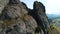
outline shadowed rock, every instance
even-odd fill
[[[45,6],[40,2],[35,1],[33,6],[33,10],[29,9],[28,8],[29,14],[29,15],[33,16],[33,17],[37,22],[38,26],[42,26],[41,27],[44,32],[44,34],[47,34],[46,30],[49,28],[49,24],[48,19],[45,12]]]
[[[40,17],[46,29],[49,28],[49,24],[47,16],[45,12],[47,11],[45,11],[45,7],[41,2],[37,2],[36,0],[34,7],[35,5],[34,11],[36,11],[37,9],[38,14]],[[37,5],[38,5],[38,6],[37,7]]]

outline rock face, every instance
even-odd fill
[[[37,22],[38,26],[42,26],[41,27],[44,32],[44,34],[48,34],[47,33],[46,29],[47,31],[49,27],[49,24],[48,19],[45,12],[45,6],[40,2],[35,1],[33,6],[33,10],[29,9],[28,8],[29,12],[29,13],[32,17],[33,15],[33,17]]]
[[[32,16],[28,15],[28,11],[26,9],[27,6],[23,5],[22,2],[21,2],[18,0],[9,0],[9,2],[5,7],[3,10],[1,15],[0,16],[0,20],[4,23],[1,23],[2,28],[1,26],[2,30],[0,31],[1,33],[0,34],[28,34],[34,32],[36,27],[37,27],[37,23],[36,22]],[[3,25],[3,26],[2,27],[2,25]]]
[[[38,2],[36,1],[34,2],[34,7],[33,7],[34,9],[33,10],[34,12],[37,12],[35,14],[38,14],[35,16],[34,17],[38,16],[38,18],[35,18],[38,23],[38,25],[42,26],[42,29],[44,31],[45,34],[47,34],[46,31],[49,28],[49,22],[48,22],[48,19],[45,12],[45,6],[41,2]],[[40,20],[39,22],[38,20]],[[40,19],[39,19],[40,16]],[[37,20],[38,19],[38,20]],[[40,20],[41,19],[41,20]],[[46,30],[45,30],[46,29]]]
[[[0,34],[31,34],[35,32],[37,26],[41,26],[41,29],[45,32],[43,33],[47,34],[45,30],[46,29],[48,28],[48,21],[47,17],[45,13],[45,9],[44,5],[40,4],[40,2],[36,2],[38,1],[34,2],[34,6],[32,7],[35,9],[32,10],[27,7],[26,4],[18,0],[6,0],[7,2],[5,4],[4,6],[3,4],[4,8],[0,8],[3,10],[0,10],[2,13],[0,15]],[[1,1],[2,1],[3,0],[1,0]],[[4,1],[3,2],[4,4]]]
[[[0,0],[0,15],[2,11],[7,4],[8,4],[9,0]]]
[[[48,19],[45,12],[47,12],[45,10],[45,6],[40,2],[35,1],[34,4],[34,10],[33,8],[34,12],[38,13],[39,17],[40,17],[42,22],[46,29],[49,28],[49,24]]]

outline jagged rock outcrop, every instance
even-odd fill
[[[45,13],[45,8],[43,4],[39,2],[35,1],[33,7],[33,9],[32,10],[27,7],[26,4],[18,0],[8,0],[9,1],[5,3],[5,5],[2,5],[5,7],[1,10],[0,10],[2,13],[0,15],[0,34],[29,34],[36,33],[37,24],[39,26],[41,26],[41,28],[45,34],[47,34],[46,31],[46,30],[48,27],[49,26],[47,17]],[[4,3],[4,1],[2,2]],[[6,0],[6,1],[7,1],[7,0]]]
[[[37,22],[38,26],[42,26],[41,27],[44,32],[44,34],[48,34],[47,33],[46,29],[47,31],[49,27],[49,24],[48,19],[45,12],[45,7],[41,2],[35,1],[33,6],[33,10],[29,9],[28,10],[30,15],[34,16],[33,17]]]
[[[49,24],[47,16],[45,12],[47,12],[45,10],[45,6],[40,2],[35,1],[34,5],[34,9],[33,10],[37,13],[38,13],[38,14],[40,17],[46,29],[49,28]],[[36,11],[37,11],[38,12],[36,12]]]
[[[38,2],[36,1],[34,2],[34,7],[33,7],[34,12],[36,12],[37,15],[40,15],[38,17],[40,17],[41,20],[40,20],[40,24],[39,21],[38,21],[38,25],[42,26],[42,30],[44,31],[44,34],[47,34],[47,33],[45,33],[45,30],[44,29],[48,30],[49,27],[49,22],[48,22],[48,19],[45,12],[47,12],[45,11],[45,6],[41,2]],[[41,22],[41,21],[43,21]],[[36,17],[36,16],[35,16]],[[39,19],[38,20],[39,20]]]
[[[37,28],[37,23],[36,22],[32,16],[28,15],[28,11],[26,9],[27,6],[23,5],[25,4],[21,4],[23,3],[18,0],[9,0],[9,2],[2,11],[2,14],[0,16],[0,21],[4,22],[2,23],[1,24],[2,31],[1,29],[0,34],[29,34],[35,31],[36,26]]]
[[[45,7],[41,2],[36,2],[36,4],[34,6],[35,6],[35,9],[34,10],[36,9],[38,11],[38,13],[41,18],[41,19],[45,26],[45,28],[49,28],[49,22],[48,22],[48,18],[45,12],[46,12]],[[36,6],[35,6],[36,5]]]

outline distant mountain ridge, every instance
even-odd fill
[[[58,14],[45,14],[47,15],[49,19],[60,19],[60,15]]]
[[[46,14],[48,18],[49,22],[51,22],[55,19],[60,19],[60,15],[58,14]]]

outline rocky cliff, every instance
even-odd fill
[[[44,32],[46,34],[48,33],[45,31],[48,30],[50,26],[49,25],[48,19],[45,12],[47,12],[45,10],[45,6],[40,2],[35,1],[33,5],[33,10],[29,9],[28,8],[29,12],[29,16],[30,14],[37,22],[38,26],[40,26]],[[45,29],[46,29],[47,30],[45,30]]]
[[[33,34],[37,32],[36,30],[38,30],[36,28],[40,29],[37,27],[40,26],[44,33],[44,34],[48,34],[47,33],[46,31],[49,25],[48,22],[49,24],[47,17],[45,13],[45,8],[43,4],[42,6],[42,3],[35,1],[33,7],[33,9],[32,10],[27,7],[26,4],[18,0],[3,0],[5,1],[1,0],[0,1],[2,1],[2,3],[0,3],[2,5],[3,3],[3,8],[1,5],[0,12],[1,12],[0,15],[0,34]],[[8,2],[5,2],[6,1]],[[5,3],[5,4],[4,5],[4,3]]]

